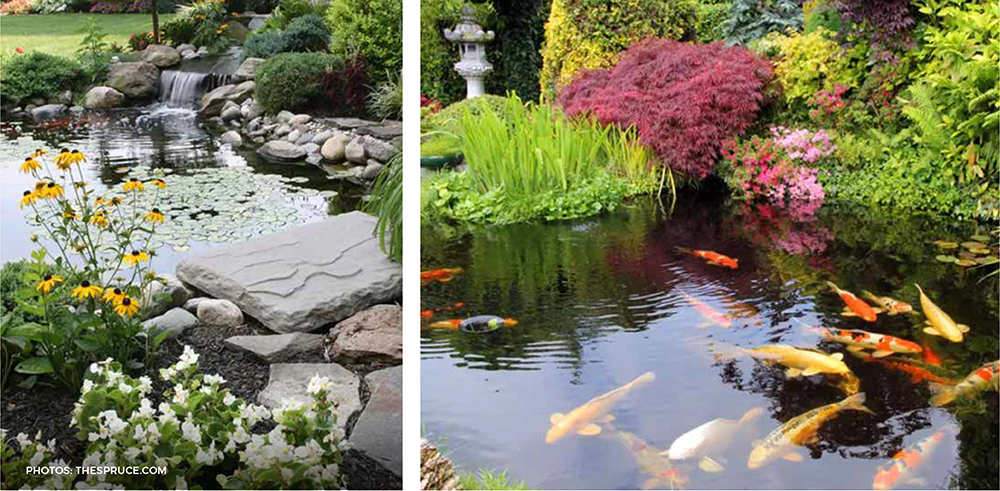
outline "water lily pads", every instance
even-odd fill
[[[975,254],[970,251],[966,251],[962,250],[964,251],[959,252],[958,257],[961,259],[967,259],[971,260],[975,258],[976,256]]]
[[[953,256],[941,255],[939,255],[935,257],[936,261],[947,263],[954,263],[958,261],[959,259]]]
[[[963,259],[955,261],[955,265],[956,264],[960,266],[973,266],[978,264],[976,261],[967,259]]]
[[[968,241],[967,242],[963,242],[961,243],[962,247],[963,247],[967,249],[982,249],[987,247],[987,245],[980,242],[976,242]]]
[[[984,235],[978,234],[977,235],[973,235],[969,237],[970,240],[980,242],[988,242],[990,238]]]
[[[974,254],[978,254],[983,255],[990,254],[990,250],[986,248],[982,248],[978,249],[971,249],[968,251]]]
[[[955,249],[960,245],[954,242],[945,241],[941,240],[937,240],[932,243],[940,248],[945,249]]]
[[[995,256],[990,256],[992,257],[980,257],[975,259],[975,261],[979,264],[989,264],[994,263],[1000,261],[1000,259]]]

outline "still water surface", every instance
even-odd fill
[[[631,392],[614,410],[613,429],[635,435],[657,452],[666,449],[680,435],[714,418],[736,419],[756,406],[765,411],[715,459],[725,466],[723,473],[705,473],[693,461],[672,464],[688,488],[871,489],[877,468],[901,450],[941,430],[952,432],[919,467],[921,480],[899,485],[905,488],[955,487],[997,489],[999,466],[997,392],[987,392],[971,402],[940,408],[930,408],[928,383],[885,364],[861,361],[835,343],[823,342],[800,324],[865,330],[907,338],[927,347],[942,360],[932,373],[961,379],[977,366],[998,359],[997,282],[993,279],[980,281],[988,269],[965,269],[936,261],[935,239],[957,240],[989,230],[976,224],[828,212],[811,222],[791,222],[772,209],[741,210],[704,194],[682,196],[679,208],[667,219],[656,207],[641,203],[602,217],[577,222],[482,229],[471,233],[425,222],[422,227],[422,270],[461,267],[466,271],[446,283],[433,282],[422,287],[422,310],[436,310],[421,333],[422,432],[465,470],[504,469],[530,486],[555,489],[669,487],[668,482],[650,483],[636,444],[623,445],[622,434],[607,429],[596,437],[572,435],[547,445],[551,413],[564,413],[647,372],[655,372],[656,380]],[[746,358],[716,358],[712,353],[733,346],[747,348],[776,343],[843,353],[875,415],[845,410],[822,427],[816,444],[798,449],[804,462],[779,461],[756,470],[746,467],[753,442],[800,413],[844,399],[844,392],[819,377],[786,379],[782,369]],[[941,308],[972,328],[963,344],[953,344],[922,333],[923,315],[880,316],[875,324],[839,315],[845,304],[824,283],[829,280],[857,293],[868,290],[920,306],[914,283],[919,283]],[[516,318],[520,324],[485,335],[425,328],[431,322],[482,314]],[[676,251],[677,246],[723,252],[741,260],[738,270],[723,269]],[[732,319],[730,328],[706,324],[705,306]],[[702,303],[700,311],[684,293]]]

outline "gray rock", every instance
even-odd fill
[[[153,317],[158,316],[170,310],[181,306],[192,296],[192,292],[187,289],[177,278],[172,275],[166,274],[160,274],[165,283],[154,281],[150,283],[140,300],[140,304],[145,306],[147,317]]]
[[[365,378],[371,394],[369,401],[354,427],[350,440],[356,448],[383,464],[387,469],[401,477],[402,469],[402,367],[393,367],[369,373]]]
[[[397,151],[401,151],[403,146],[403,139],[402,135],[397,137],[393,138],[390,143]]]
[[[201,55],[197,52],[193,50],[185,50],[187,51],[182,51],[181,54],[182,59],[187,60],[195,59],[200,57]]]
[[[206,297],[196,297],[188,299],[183,305],[182,308],[192,314],[196,315],[198,306],[201,302],[205,300],[210,300]]]
[[[363,135],[369,135],[384,140],[390,140],[403,134],[402,123],[400,122],[393,121],[391,122],[385,122],[381,124],[361,127],[357,129],[357,133]]]
[[[334,136],[336,133],[329,130],[325,130],[320,132],[314,136],[312,141],[317,144],[322,145],[330,138]]]
[[[372,162],[365,166],[363,170],[360,175],[361,178],[367,180],[373,180],[383,171],[384,165],[376,162]]]
[[[92,109],[101,109],[118,107],[125,103],[125,95],[113,88],[105,86],[96,86],[89,90],[85,97],[85,107]]]
[[[249,80],[255,80],[256,72],[257,69],[265,60],[261,58],[246,58],[232,76],[232,80],[237,83]]]
[[[143,322],[143,327],[148,330],[154,328],[160,331],[169,331],[168,338],[172,338],[181,334],[187,329],[198,325],[198,319],[185,309],[179,308],[174,308],[161,315]]]
[[[78,114],[84,112],[85,108],[81,106],[75,105],[69,108],[70,113]]]
[[[224,85],[214,89],[202,97],[201,106],[199,111],[202,116],[211,117],[219,114],[227,101],[226,96],[237,86],[233,85]]]
[[[321,155],[317,154],[310,154],[306,157],[305,161],[310,164],[312,165],[319,166],[323,160]]]
[[[262,144],[265,142],[265,138],[261,136],[257,136],[253,138],[252,141],[257,144]]]
[[[182,43],[184,44],[181,44],[176,47],[177,51],[181,52],[188,51],[188,50],[195,51],[197,50],[197,46],[190,44]]]
[[[277,137],[281,137],[287,135],[293,131],[289,125],[285,124],[281,124],[281,125],[277,127],[274,131],[274,135]]]
[[[197,50],[198,53],[202,55],[208,54],[209,51],[207,46],[199,46]]]
[[[249,32],[246,26],[234,19],[227,22],[227,28],[225,32],[226,36],[238,42],[238,44],[243,44],[245,41]]]
[[[141,62],[122,62],[109,65],[107,81],[106,85],[119,91],[129,98],[136,99],[142,99],[151,98],[156,94],[160,76],[159,70],[153,63]]]
[[[316,154],[320,151],[321,147],[319,145],[309,142],[310,143],[301,144],[299,145],[306,154]]]
[[[367,156],[380,162],[385,163],[399,151],[389,143],[370,136],[364,135],[359,138],[361,144],[364,148]]]
[[[296,129],[294,129],[285,136],[286,140],[291,143],[295,143],[301,135],[300,131]]]
[[[362,409],[359,392],[360,381],[358,377],[340,365],[334,364],[292,364],[278,363],[271,365],[268,385],[257,396],[258,403],[272,409],[279,408],[284,400],[289,399],[304,403],[313,401],[307,391],[308,382],[315,375],[328,378],[330,382],[330,391],[339,402],[339,406],[335,411],[337,415],[337,421],[344,425],[351,416]]]
[[[248,113],[246,117],[249,119],[255,119],[263,115],[265,111],[263,106],[255,101],[250,104]]]
[[[324,120],[341,129],[348,130],[360,128],[379,124],[373,121],[370,121],[357,118],[331,118]]]
[[[218,248],[201,255],[184,258],[177,267],[177,275],[181,280],[214,297],[232,300],[245,312],[270,329],[281,333],[308,332],[348,317],[370,306],[397,299],[401,294],[401,267],[387,258],[379,248],[378,239],[372,235],[376,219],[356,210],[285,231]]]
[[[159,68],[165,68],[173,66],[180,62],[181,58],[180,52],[172,47],[164,45],[157,45],[153,44],[146,47],[141,56],[142,61],[152,64]]]
[[[345,160],[346,148],[349,138],[346,134],[338,133],[327,139],[321,148],[321,154],[325,160],[336,163],[342,162]]]
[[[242,146],[242,137],[238,132],[234,131],[227,131],[220,136],[220,141],[229,145],[234,148],[238,148]]]
[[[238,306],[229,300],[221,299],[207,299],[198,303],[197,310],[197,314],[198,320],[204,324],[231,327],[236,327],[243,324],[243,315]]]
[[[226,339],[225,343],[232,347],[250,352],[269,363],[276,363],[290,361],[302,356],[315,357],[324,347],[325,337],[317,334],[297,333],[290,334],[247,336],[237,336]]]
[[[231,121],[236,120],[241,118],[242,116],[239,106],[233,106],[224,108],[221,112],[221,116],[224,121]]]
[[[393,365],[402,363],[403,352],[402,341],[402,307],[395,305],[382,304],[374,306],[362,311],[339,323],[329,331],[333,342],[328,353],[333,360],[340,362],[367,363],[381,365]]]
[[[286,141],[274,140],[269,142],[258,148],[257,153],[272,161],[281,162],[293,162],[302,160],[307,154],[299,147]]]
[[[298,145],[304,145],[308,143],[311,143],[314,136],[313,132],[303,132],[295,142]]]
[[[73,100],[73,94],[71,90],[66,90],[60,93],[56,102],[63,104],[68,105],[72,104]]]
[[[356,138],[349,142],[345,147],[344,155],[347,161],[358,164],[366,164],[367,160],[366,158],[367,154],[365,148],[361,142],[360,138]]]
[[[294,114],[286,110],[281,110],[276,116],[278,122],[284,123],[288,123],[294,115]]]
[[[245,119],[246,119],[249,114],[249,105],[245,100],[244,104],[241,104],[239,110],[240,108],[241,117]]]
[[[253,96],[255,88],[255,81],[249,80],[236,85],[231,91],[229,91],[225,97],[228,100],[237,103],[241,103],[245,100]]]
[[[307,114],[298,114],[289,119],[289,124],[296,125],[305,124],[311,121],[312,117]]]
[[[33,118],[39,120],[53,118],[58,116],[65,112],[69,108],[64,104],[57,103],[55,104],[46,104],[32,109],[31,113]]]

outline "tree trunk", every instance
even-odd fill
[[[151,9],[153,30],[154,42],[156,44],[161,44],[160,35],[158,17],[158,7],[157,0],[151,0]]]

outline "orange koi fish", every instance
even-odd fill
[[[738,269],[738,260],[722,254],[717,253],[713,251],[696,250],[680,247],[676,247],[676,250],[682,253],[689,254],[705,259],[708,263],[708,264],[725,267],[731,269]]]
[[[921,462],[930,458],[945,435],[945,431],[938,431],[914,445],[897,453],[888,462],[878,469],[872,484],[874,490],[886,490],[894,488],[899,484],[913,484],[921,486],[926,484],[922,478],[916,477]]]
[[[708,321],[699,325],[700,328],[707,327],[710,323],[727,328],[731,327],[732,321],[731,317],[716,310],[704,302],[690,295],[678,287],[678,290],[688,303],[689,303]]]
[[[958,381],[946,378],[938,375],[925,368],[915,364],[912,360],[905,362],[901,360],[891,359],[880,359],[863,352],[851,352],[857,357],[867,362],[874,362],[895,370],[901,371],[909,375],[913,383],[917,384],[925,381],[948,386],[958,385]]]
[[[442,312],[446,311],[457,310],[465,306],[467,304],[463,302],[456,302],[455,304],[442,308],[433,310],[436,312]]]
[[[923,351],[923,358],[922,356],[924,362],[937,367],[941,367],[941,362],[940,358],[931,348],[928,342],[926,340],[922,343]]]
[[[845,344],[849,351],[861,351],[867,349],[873,349],[872,356],[876,358],[880,358],[894,354],[914,354],[921,353],[923,349],[915,343],[898,337],[859,330],[812,328],[827,340]]]
[[[442,268],[433,270],[420,272],[421,284],[426,284],[435,281],[443,283],[451,281],[455,275],[465,272],[462,268]]]
[[[422,310],[420,313],[420,318],[423,320],[429,319],[433,317],[435,311],[431,310]]]
[[[445,320],[432,323],[426,327],[434,329],[439,329],[458,330],[461,323],[463,319],[451,319],[449,320]]]
[[[893,316],[899,314],[909,313],[913,312],[913,307],[908,303],[885,296],[879,297],[866,290],[863,290],[863,296],[881,307],[889,316]]]
[[[852,293],[841,289],[834,283],[827,281],[826,283],[838,294],[847,306],[843,315],[856,315],[869,322],[875,322],[877,319],[877,311],[870,306],[865,302]]]

